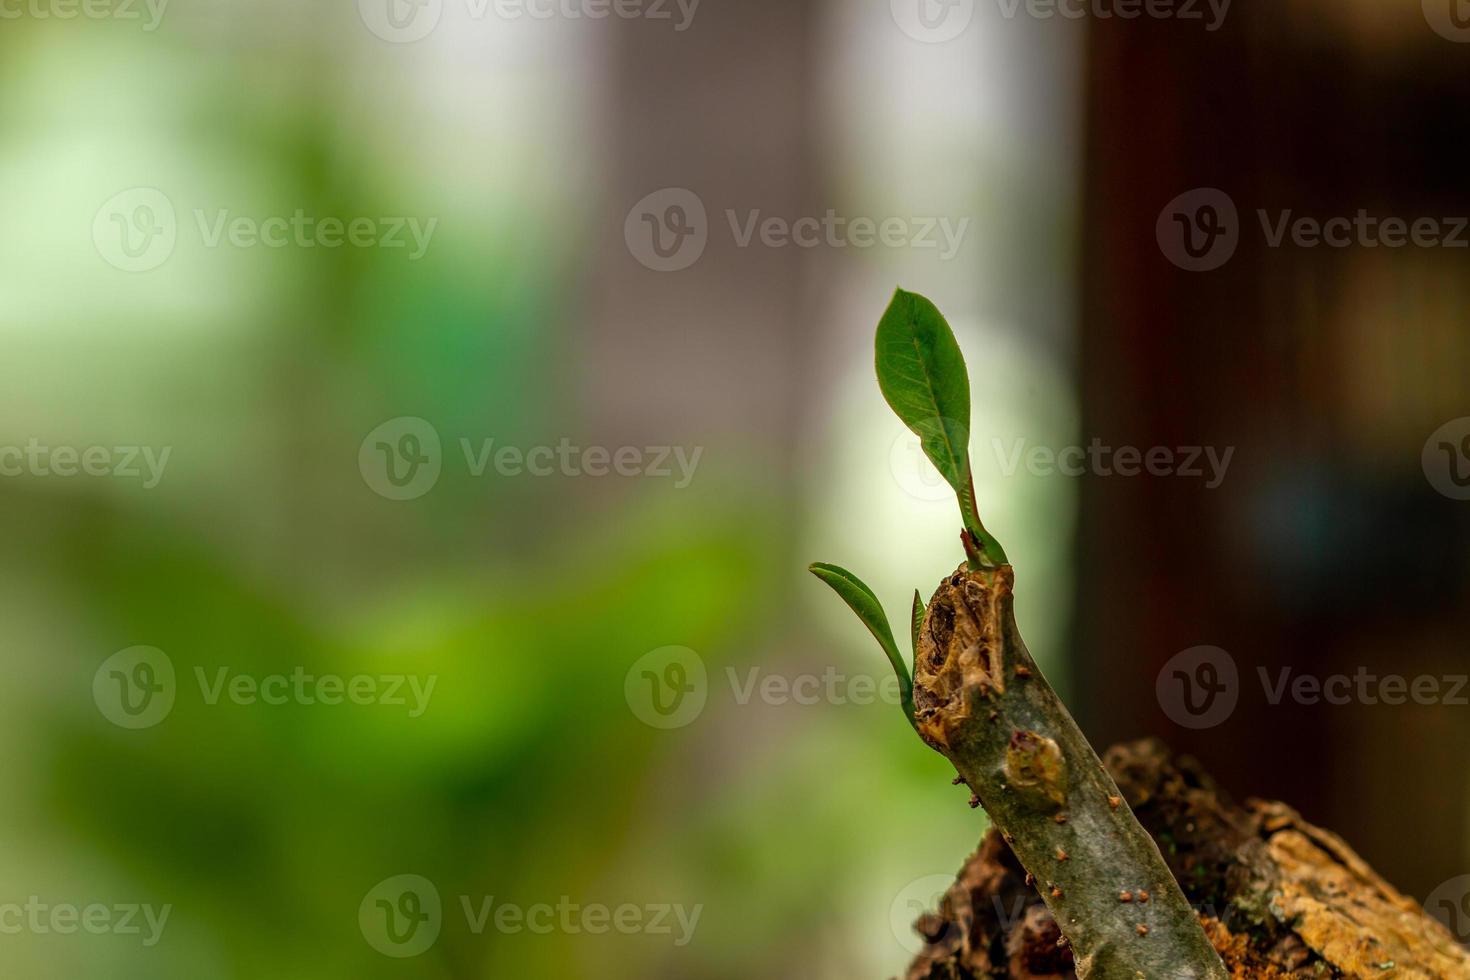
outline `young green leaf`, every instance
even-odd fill
[[[914,598],[911,617],[912,621],[911,628],[911,633],[913,656],[917,661],[920,634],[925,613],[925,607],[920,593],[916,588]]]
[[[968,433],[971,415],[969,381],[965,361],[950,326],[932,302],[922,296],[898,289],[876,330],[876,366],[879,385],[885,399],[902,421],[920,438],[923,451],[957,493],[963,493],[969,478]]]
[[[910,723],[914,725],[913,686],[909,671],[898,649],[885,613],[872,590],[852,573],[838,566],[825,563],[814,563],[808,570],[832,588],[854,612],[877,640],[890,661],[898,678],[903,709]]]
[[[979,521],[968,449],[971,408],[967,367],[953,331],[936,306],[925,297],[898,289],[878,326],[876,337],[876,367],[879,386],[888,405],[919,438],[923,451],[956,493],[965,527],[973,534],[986,562],[1006,564],[1005,552]]]

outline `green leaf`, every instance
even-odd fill
[[[968,446],[971,417],[970,386],[965,360],[950,326],[935,305],[925,297],[898,289],[878,326],[876,336],[876,368],[879,385],[886,401],[907,427],[916,434],[927,457],[955,491],[965,527],[973,534],[984,562],[1001,565],[1007,562],[1003,548],[984,528],[978,516]],[[982,567],[972,558],[972,567]]]
[[[912,680],[898,648],[885,613],[874,592],[852,573],[838,566],[825,563],[815,563],[808,568],[816,577],[831,587],[854,612],[877,640],[893,666],[899,682],[903,709],[911,724],[914,724],[913,693]]]
[[[968,438],[971,414],[969,381],[965,361],[950,326],[932,302],[922,296],[898,289],[876,330],[876,373],[884,398],[901,420],[920,438],[924,452],[957,494],[964,494],[969,484]]]
[[[911,634],[913,654],[916,671],[920,635],[925,612],[925,607],[920,592],[916,589],[914,595],[912,614]]]

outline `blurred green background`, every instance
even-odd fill
[[[927,294],[950,316],[975,376],[974,453],[982,512],[1018,566],[1018,614],[1032,651],[1099,742],[1157,732],[1198,752],[1241,792],[1287,797],[1352,837],[1387,875],[1419,893],[1465,866],[1466,773],[1417,749],[1464,743],[1464,712],[1285,712],[1248,699],[1227,727],[1196,733],[1171,724],[1153,700],[1155,673],[1178,649],[1221,642],[1242,662],[1344,669],[1385,656],[1437,670],[1463,666],[1467,525],[1420,471],[1422,441],[1466,405],[1463,273],[1445,252],[1264,253],[1256,241],[1213,279],[1174,269],[1153,237],[1159,209],[1189,187],[1224,185],[1241,205],[1464,214],[1463,180],[1428,178],[1453,125],[1405,78],[1460,57],[1411,10],[1388,31],[1362,28],[1369,3],[1241,13],[1224,28],[1006,17],[1003,4],[959,3],[952,33],[899,0],[707,0],[693,8],[648,1],[599,19],[597,0],[569,0],[543,18],[469,0],[132,4],[32,0],[2,7],[0,51],[0,451],[101,451],[102,476],[26,459],[0,477],[6,793],[0,796],[0,973],[45,978],[879,977],[899,974],[917,944],[907,925],[939,893],[985,829],[943,760],[916,741],[895,705],[870,702],[888,667],[866,632],[804,568],[817,559],[849,566],[876,588],[895,624],[961,560],[955,505],[877,392],[871,334],[895,284]],[[1187,481],[1106,482],[1008,470],[1011,447],[1085,444],[1098,436],[1114,444],[1238,446],[1232,482],[1216,496]],[[423,707],[211,696],[203,677],[407,678],[433,688]],[[913,244],[741,242],[748,221],[828,216],[917,228],[930,217],[962,230],[954,252]],[[702,255],[666,272],[637,234],[646,215],[669,222],[670,188],[694,198]],[[1409,585],[1391,595],[1337,591],[1368,526],[1384,530]],[[55,929],[52,908],[169,907],[162,934]],[[1353,101],[1372,89],[1404,123],[1359,158],[1317,145],[1379,116]],[[476,918],[491,906],[601,908],[603,917],[538,931]],[[480,459],[488,448],[572,453],[547,476]],[[1388,825],[1359,805],[1361,780],[1393,780],[1402,815]],[[671,929],[604,927],[620,907],[654,908]],[[587,474],[620,450],[636,451],[638,475]],[[647,471],[656,455],[678,449],[689,479]],[[387,934],[422,913],[416,956]],[[665,717],[662,680],[698,689]],[[1280,758],[1279,724],[1294,725],[1301,759]]]
[[[845,977],[899,972],[914,945],[906,925],[978,840],[984,824],[890,704],[855,704],[888,670],[866,633],[804,569],[817,558],[850,564],[881,591],[895,623],[960,560],[954,511],[873,384],[871,332],[896,282],[933,293],[1001,388],[975,415],[1000,433],[1040,423],[1064,439],[1076,425],[1062,369],[1069,292],[1013,247],[1066,264],[1071,96],[1036,96],[1057,118],[1019,144],[1002,138],[1023,111],[984,93],[973,41],[939,50],[900,32],[885,5],[704,5],[686,32],[654,19],[508,19],[449,2],[432,32],[411,44],[380,37],[370,6],[173,0],[153,30],[147,8],[65,20],[44,4],[0,24],[0,251],[0,444],[23,446],[169,450],[160,479],[62,474],[34,464],[0,482],[9,683],[0,692],[9,760],[0,821],[0,903],[172,907],[160,938],[27,927],[0,935],[2,971],[16,977]],[[739,248],[725,213],[972,216],[958,256],[894,248]],[[692,478],[473,473],[460,440],[496,446],[671,447],[699,454]],[[461,901],[701,908],[691,942],[662,934],[472,930]],[[278,674],[435,678],[428,708],[209,700],[219,669],[258,680]],[[1061,483],[1026,494],[981,472],[987,514],[1029,566],[1033,591],[1064,575],[1072,499]],[[668,185],[695,189],[710,209],[710,246],[693,269],[652,272],[626,246],[623,219],[639,199]],[[437,221],[425,250],[211,240],[218,221],[295,216]],[[367,940],[358,907],[380,882],[407,873],[432,881],[444,905],[438,941],[415,958],[384,957]],[[670,645],[691,649],[707,668],[706,708],[676,731],[645,725],[624,682],[641,657]],[[400,418],[424,419],[440,439],[441,477],[423,496],[395,501],[374,491],[369,433]],[[98,709],[115,680],[108,657],[139,645],[161,650],[176,671],[174,707],[148,728],[120,728]],[[1048,344],[1022,342],[1006,309],[980,300],[1017,269],[1007,294],[1046,292]],[[1066,604],[1023,608],[1039,656],[1054,665]],[[838,684],[815,704],[740,692],[771,677]],[[932,159],[903,153],[910,140],[933,141]]]

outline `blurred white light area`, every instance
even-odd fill
[[[190,140],[185,127],[198,107],[202,89],[189,56],[150,35],[70,30],[72,23],[16,22],[26,35],[23,60],[0,91],[0,203],[6,234],[0,237],[0,331],[8,336],[54,340],[93,337],[111,344],[122,333],[135,341],[204,333],[231,324],[261,308],[262,292],[236,273],[227,250],[205,250],[194,227],[193,208],[229,205],[199,181],[198,173],[240,170],[243,165],[228,148]],[[93,229],[100,208],[118,193],[141,187],[159,189],[174,203],[179,237],[173,254],[157,268],[141,272],[122,271],[110,264],[94,242]],[[269,174],[251,173],[252,181],[269,181]]]
[[[934,477],[914,477],[907,492],[892,476],[896,441],[905,431],[876,390],[872,333],[895,284],[930,296],[951,320],[967,358],[972,382],[972,453],[983,521],[1002,541],[1020,571],[1018,610],[1034,653],[1056,674],[1062,666],[1055,655],[1066,628],[1067,560],[1076,507],[1075,480],[1003,473],[993,440],[1059,449],[1079,441],[1077,409],[1069,378],[1075,286],[1072,280],[1081,117],[1077,76],[1083,36],[1072,22],[1004,18],[996,4],[975,3],[975,16],[961,35],[946,43],[923,43],[898,28],[888,0],[828,4],[822,37],[831,38],[823,117],[837,121],[823,144],[834,148],[827,164],[847,190],[839,205],[846,216],[941,216],[956,222],[969,217],[965,246],[956,258],[944,262],[934,250],[876,250],[865,264],[845,264],[840,286],[823,299],[827,361],[836,395],[830,417],[814,420],[812,477],[815,551],[868,577],[898,623],[907,622],[908,599],[917,586],[927,598],[941,576],[960,563],[958,506]],[[986,278],[1002,260],[1025,270],[1018,277]]]
[[[610,22],[557,17],[507,19],[496,14],[497,4],[444,0],[438,25],[422,41],[393,45],[375,36],[358,21],[345,26],[343,61],[352,65],[353,78],[338,122],[420,207],[444,216],[443,234],[455,238],[486,234],[562,238],[576,231],[575,218],[591,198],[597,166],[594,110],[603,68],[600,60]]]
[[[952,41],[928,44],[911,38],[898,27],[889,0],[828,2],[819,36],[827,42],[820,81],[828,111],[815,114],[837,128],[823,134],[824,145],[831,147],[830,167],[841,185],[864,206],[908,207],[908,214],[947,205],[947,214],[976,216],[975,204],[986,199],[1039,201],[1029,220],[1044,223],[1054,208],[1073,206],[1081,138],[1081,71],[1084,35],[1082,25],[1062,18],[1040,21],[1021,15],[1007,18],[994,0],[974,0],[974,17],[965,31]],[[999,228],[974,230],[983,251],[1006,245]]]
[[[905,651],[913,590],[927,601],[941,578],[963,563],[958,505],[879,394],[873,363],[873,332],[896,284],[928,296],[946,313],[967,359],[972,387],[971,454],[981,517],[1003,543],[1018,572],[1016,612],[1029,646],[1053,682],[1065,691],[1078,485],[1075,478],[1029,472],[1016,447],[1058,449],[1083,442],[1072,376],[1077,287],[1074,279],[1080,179],[1082,29],[1072,22],[1004,18],[1001,5],[977,0],[973,19],[957,38],[925,44],[899,29],[889,0],[833,0],[824,7],[823,108],[812,115],[831,126],[819,140],[843,216],[970,219],[959,255],[945,262],[935,250],[893,248],[837,255],[814,300],[821,312],[817,411],[805,444],[808,519],[801,554],[846,566],[874,587]],[[950,797],[940,785],[924,818],[928,832],[911,839],[900,860],[876,854],[857,890],[849,941],[875,975],[902,974],[911,956],[898,935],[873,925],[919,871],[952,874],[975,841],[976,820],[941,808]],[[812,609],[853,658],[882,656],[842,605],[820,591],[806,592]],[[887,820],[901,816],[903,803],[885,801],[880,809]]]

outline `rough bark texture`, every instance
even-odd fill
[[[949,758],[1023,866],[1033,877],[1075,960],[1076,974],[1089,980],[1224,980],[1229,975],[1155,844],[1136,819],[1107,771],[1031,658],[1017,630],[1013,614],[1010,566],[974,571],[964,567],[944,581],[929,604],[916,648],[914,701],[917,729],[927,743]],[[1047,924],[1038,918],[1031,926],[1041,931]]]
[[[1463,980],[1470,977],[1470,957],[1448,930],[1380,878],[1337,836],[1309,824],[1285,804],[1254,801],[1236,807],[1191,758],[1172,758],[1160,742],[1149,740],[1111,749],[1106,756],[1107,768],[1160,850],[1234,978],[1375,978],[1379,980]],[[975,980],[998,977],[1067,980],[1077,977],[1070,949],[1057,943],[1062,930],[998,831],[992,830],[966,864],[938,910],[921,917],[915,927],[928,943],[909,971],[905,980]],[[1141,898],[1135,891],[1124,906],[1136,907]]]

